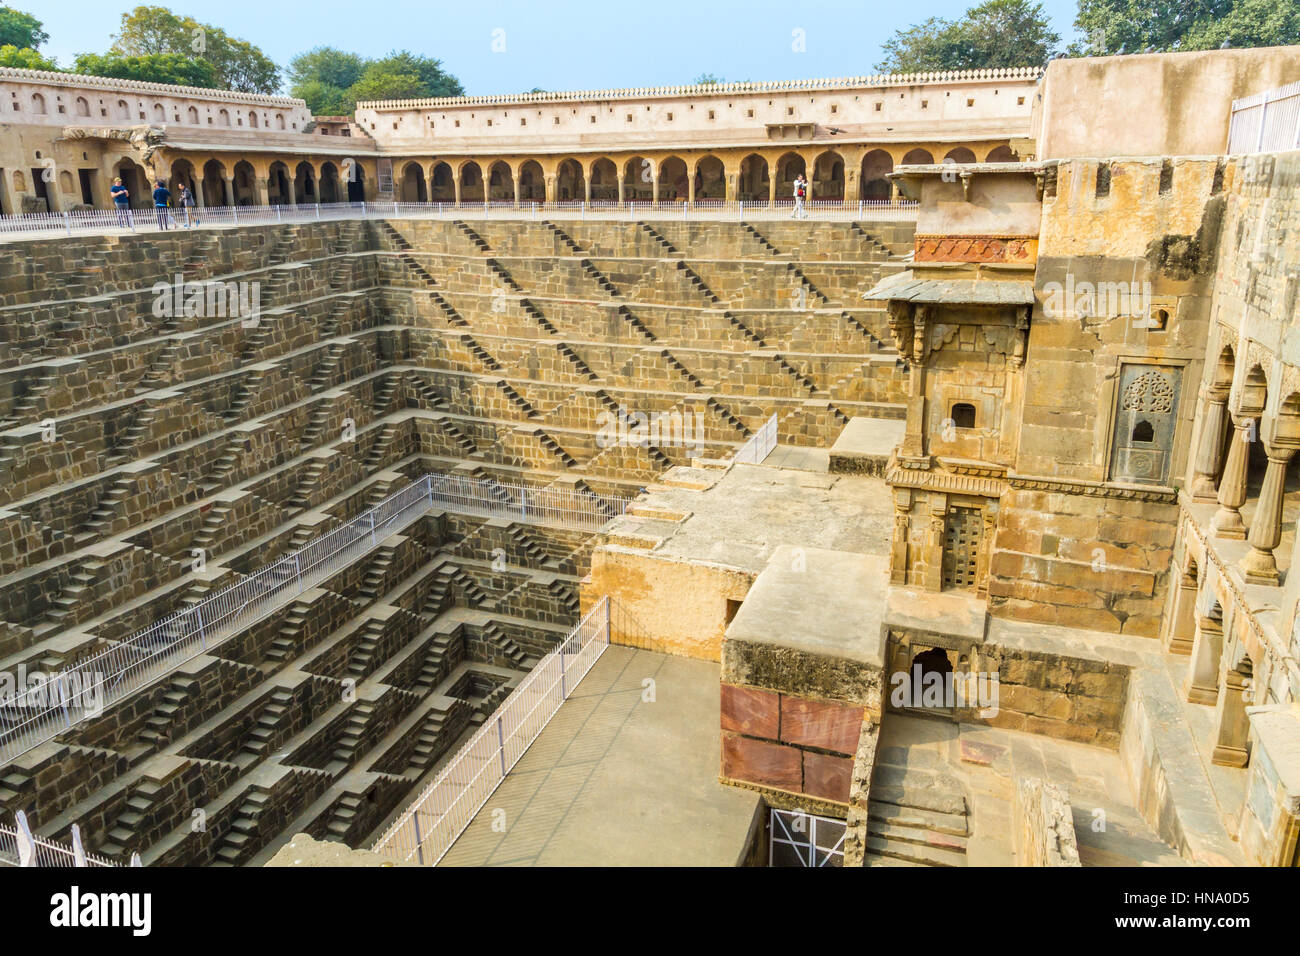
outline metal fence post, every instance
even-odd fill
[[[372,548],[376,543],[376,535],[375,522],[374,509],[371,509],[368,513],[370,528],[370,532],[372,544]]]
[[[565,658],[565,647],[567,640],[560,643],[558,655],[561,673],[561,679],[560,683],[562,700],[567,698],[567,692]]]
[[[202,604],[195,605],[196,618],[199,625],[199,634],[202,648],[206,651],[206,638],[205,627],[202,614]]]
[[[415,842],[417,857],[420,864],[424,864],[422,845],[422,840],[418,821],[419,813],[418,808],[412,812],[412,820],[415,836]]]
[[[500,762],[502,777],[504,778],[507,772],[504,745],[504,738],[502,717],[498,716],[497,721],[497,726],[499,746]]]
[[[604,629],[607,646],[612,643],[611,614],[611,598],[607,595],[602,599],[604,606]]]

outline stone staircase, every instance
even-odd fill
[[[864,862],[865,866],[965,866],[969,833],[967,800],[960,785],[955,779],[941,772],[876,763],[869,792],[868,825]]]

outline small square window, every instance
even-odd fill
[[[715,111],[713,110],[709,110],[708,114],[708,118],[711,120],[715,119]]]
[[[1021,96],[1017,98],[1017,105],[1024,105],[1025,99],[1023,96]]]
[[[794,108],[792,107],[787,107],[787,115],[791,115],[790,116],[794,115]]]
[[[748,109],[747,112],[747,118],[753,118],[754,116],[754,110],[752,109]]]
[[[630,122],[629,123],[633,121],[633,114],[629,113],[627,114],[626,115],[626,122]]]
[[[670,122],[673,120],[673,113],[669,111],[666,115],[667,121]]]
[[[923,99],[921,102],[921,109],[927,109],[928,107],[928,100]]]
[[[974,103],[974,99],[968,98],[966,102],[967,107],[973,107]]]
[[[832,104],[830,112],[835,115],[838,111],[838,107],[837,104]]]
[[[883,104],[879,102],[874,104],[874,108],[876,112],[881,112]]]
[[[589,118],[589,122],[592,124],[595,124],[597,120],[595,115],[591,115]]]

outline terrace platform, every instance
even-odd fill
[[[615,866],[735,866],[743,859],[763,804],[756,793],[719,784],[720,721],[717,664],[613,645],[604,654],[442,860],[442,866]],[[653,700],[647,700],[646,680],[653,680]]]

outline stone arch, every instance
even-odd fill
[[[1238,410],[1241,415],[1255,417],[1261,415],[1267,406],[1268,383],[1267,376],[1260,364],[1254,364],[1250,369],[1242,384],[1238,398]]]
[[[181,185],[188,187],[197,200],[198,194],[198,188],[196,176],[193,164],[189,159],[181,158],[172,163],[169,175],[170,176],[169,187],[173,194],[173,205],[179,205],[179,194]]]
[[[606,157],[600,157],[592,162],[590,178],[591,186],[591,200],[596,201],[616,201],[618,197],[618,186],[617,169],[612,160]]]
[[[751,153],[741,161],[738,179],[737,199],[746,202],[760,202],[769,200],[771,195],[771,185],[767,158],[757,153]]]
[[[1234,378],[1236,361],[1234,347],[1230,344],[1226,344],[1220,351],[1214,372],[1213,384],[1219,387],[1231,387]]]
[[[23,172],[15,170],[12,176],[12,185],[15,193],[21,193],[26,191],[26,178]]]
[[[43,115],[47,112],[46,107],[46,102],[43,94],[37,92],[32,94],[30,100],[32,113],[39,115]]]
[[[252,206],[258,204],[257,185],[257,176],[252,164],[246,160],[241,160],[234,166],[232,182],[235,206]]]
[[[628,159],[624,164],[624,181],[623,200],[628,201],[649,201],[653,198],[654,180],[657,170],[652,160],[639,154]]]
[[[159,103],[155,103],[152,108],[152,119],[156,122],[165,123],[167,118],[166,110],[163,104]]]
[[[223,127],[230,127],[231,123],[229,111],[225,108],[221,108],[218,113],[219,125]]]
[[[814,162],[811,193],[814,198],[830,200],[843,200],[845,196],[845,167],[843,157],[835,150],[826,150],[816,157]]]
[[[427,196],[424,170],[419,163],[412,161],[405,164],[402,170],[399,195],[399,201],[408,203],[427,202]]]
[[[584,200],[586,196],[586,189],[585,176],[582,164],[577,159],[567,158],[560,162],[557,169],[556,188],[557,195],[553,198],[557,201],[567,201]]]
[[[976,162],[975,154],[968,147],[960,146],[950,150],[945,154],[944,161],[963,164]]]
[[[276,129],[282,131],[286,129],[285,117],[280,113],[275,114]]]
[[[485,185],[481,168],[477,162],[471,160],[463,163],[459,168],[460,198],[461,202],[483,202],[485,194]]]
[[[515,185],[514,174],[509,164],[503,160],[496,160],[488,167],[486,188],[487,192],[487,197],[490,201],[503,202],[513,202],[515,198]]]
[[[321,165],[319,180],[319,188],[320,202],[328,204],[343,202],[343,192],[338,168],[332,161],[327,161]]]
[[[455,202],[455,181],[452,168],[447,162],[435,162],[432,168],[431,177],[431,187],[430,200],[437,202]]]
[[[518,173],[519,191],[520,200],[530,202],[546,202],[546,184],[545,175],[540,164],[534,160],[526,160],[520,165]]]
[[[718,157],[710,154],[696,160],[694,176],[696,200],[722,200],[726,198],[726,176],[724,164]]]
[[[660,200],[671,201],[686,201],[690,195],[690,187],[687,166],[684,160],[677,156],[670,156],[660,161],[658,174],[659,182],[658,193]]]
[[[270,205],[290,205],[292,201],[291,196],[291,188],[287,164],[282,161],[275,161],[270,166],[268,172],[268,197]]]
[[[253,129],[259,128],[259,119],[258,114],[254,111],[250,111],[248,118],[249,127]]]
[[[121,178],[129,193],[129,203],[132,208],[148,208],[152,206],[151,190],[145,170],[130,159],[124,158],[115,165],[113,173],[113,178]]]
[[[87,98],[78,96],[75,101],[75,112],[78,117],[90,117],[90,108]]]
[[[861,194],[863,200],[872,201],[889,201],[894,188],[888,178],[894,167],[893,157],[884,149],[873,149],[863,157],[860,174]]]
[[[365,201],[365,168],[363,164],[350,156],[345,162],[346,180],[344,185],[346,192],[346,201],[350,203],[359,203]]]
[[[917,147],[907,152],[903,157],[900,165],[929,165],[934,163],[934,158],[931,152],[923,148]]]
[[[315,171],[310,162],[303,161],[298,163],[295,169],[294,184],[295,198],[298,203],[318,202]]]
[[[116,105],[117,111],[117,115],[119,119],[130,119],[130,108],[128,104],[125,100],[118,100]]]
[[[803,156],[794,152],[787,152],[778,159],[776,166],[777,173],[776,190],[778,201],[793,203],[793,183],[797,176],[802,175],[807,176],[806,162]]]
[[[218,160],[214,158],[209,160],[204,164],[202,186],[205,206],[225,206],[229,204],[225,186],[226,180],[225,166]]]
[[[187,122],[192,125],[199,125],[200,119],[198,108],[192,105],[188,107],[186,112]]]
[[[61,193],[65,195],[70,195],[74,194],[75,190],[74,180],[70,171],[66,170],[61,170],[59,174],[59,185]]]
[[[992,149],[986,156],[985,161],[989,163],[997,163],[1016,162],[1016,157],[1009,145],[1003,144]]]

